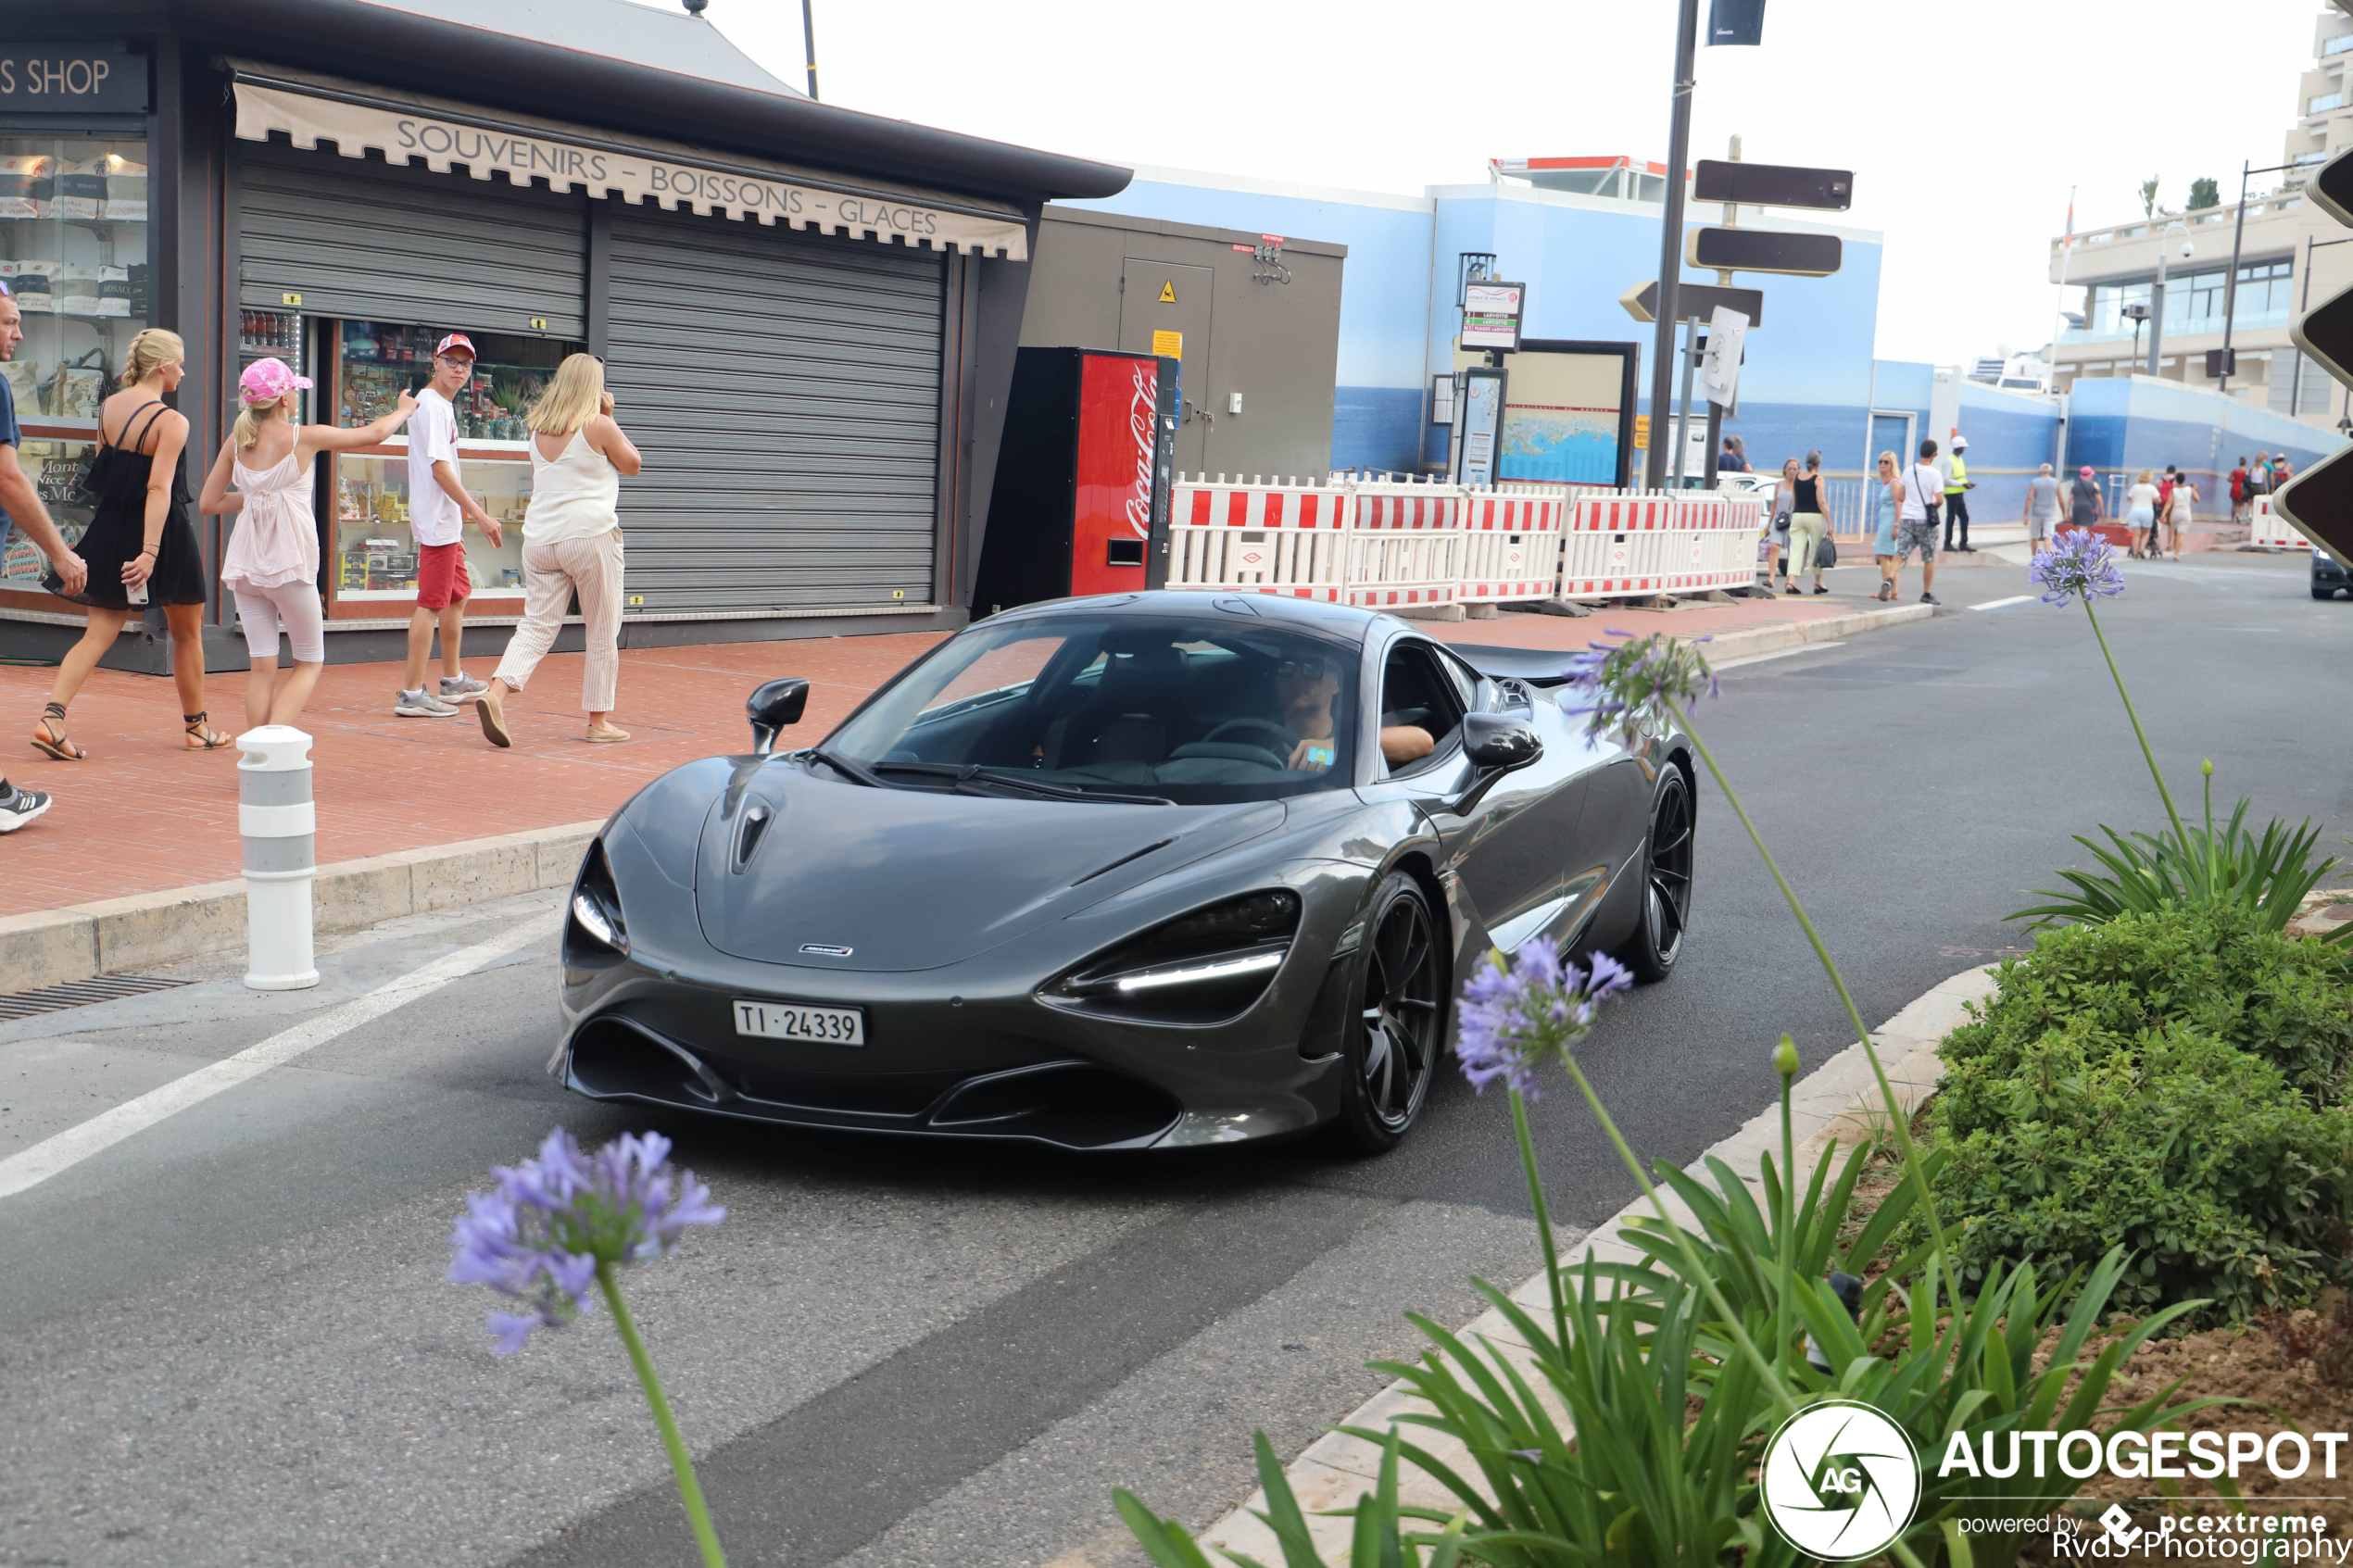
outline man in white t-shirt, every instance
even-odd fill
[[[464,490],[460,474],[456,415],[450,400],[471,376],[476,356],[471,340],[453,332],[441,339],[434,351],[434,370],[408,425],[409,526],[417,554],[418,597],[409,631],[406,677],[394,711],[403,717],[454,717],[459,710],[455,702],[480,696],[485,683],[466,677],[459,661],[462,619],[471,586],[461,535],[466,521],[475,522],[495,548],[502,542],[501,525]],[[436,622],[440,633],[443,674],[437,694],[425,689],[426,670]]]
[[[1939,604],[1931,593],[1938,541],[1939,521],[1931,508],[1941,508],[1946,477],[1934,463],[1939,448],[1934,439],[1920,442],[1918,460],[1902,474],[1903,497],[1899,514],[1896,542],[1897,572],[1914,547],[1919,549],[1923,564],[1923,592],[1919,602],[1931,605]]]

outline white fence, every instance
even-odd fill
[[[1636,492],[1548,484],[1511,484],[1482,490],[1388,476],[1304,482],[1179,475],[1173,495],[1169,585],[1275,594],[1381,608],[1422,608],[1563,598],[1592,599],[1707,592],[1752,584],[1767,501],[1713,492]]]
[[[2249,503],[2250,544],[2296,548],[2310,548],[2310,542],[2274,509],[2272,496],[2267,494],[2252,497]]]

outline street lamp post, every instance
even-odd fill
[[[2242,186],[2234,224],[2232,258],[2225,281],[2222,373],[2218,382],[2218,391],[2228,394],[2235,307],[2235,292],[2240,262],[2248,183],[2252,173],[2280,172],[2293,169],[2295,165],[2273,166],[2259,169],[2248,168],[2243,161]]]
[[[2176,220],[2161,232],[2157,274],[2150,308],[2150,337],[2145,373],[2152,377],[2158,376],[2164,320],[2169,258],[2166,247],[2172,234],[2178,232],[2183,235],[2182,250],[2185,259],[2193,253],[2186,226]]]

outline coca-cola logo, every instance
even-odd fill
[[[1133,393],[1130,408],[1130,432],[1136,443],[1136,470],[1132,489],[1125,504],[1126,518],[1136,538],[1149,539],[1157,415],[1156,368],[1136,362],[1133,370]]]

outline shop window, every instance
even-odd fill
[[[6,376],[24,436],[17,455],[69,542],[78,541],[90,518],[81,483],[94,451],[98,407],[123,366],[131,339],[148,323],[147,148],[144,139],[48,134],[0,134],[0,276],[19,301],[24,337],[0,372]],[[0,588],[36,591],[47,563],[31,541],[13,532],[0,556]]]
[[[432,373],[433,346],[450,331],[465,332],[479,351],[474,374],[453,400],[459,429],[462,480],[467,489],[502,526],[503,541],[496,546],[470,521],[463,541],[482,610],[519,614],[522,593],[521,531],[531,491],[531,467],[523,418],[564,357],[583,349],[577,343],[476,331],[464,326],[343,320],[328,327],[335,352],[331,383],[335,421],[347,426],[367,422],[394,408],[401,392],[421,390]],[[406,432],[382,446],[339,455],[333,471],[333,596],[347,616],[385,614],[377,601],[401,601],[414,595],[416,551],[409,530],[409,474]]]

